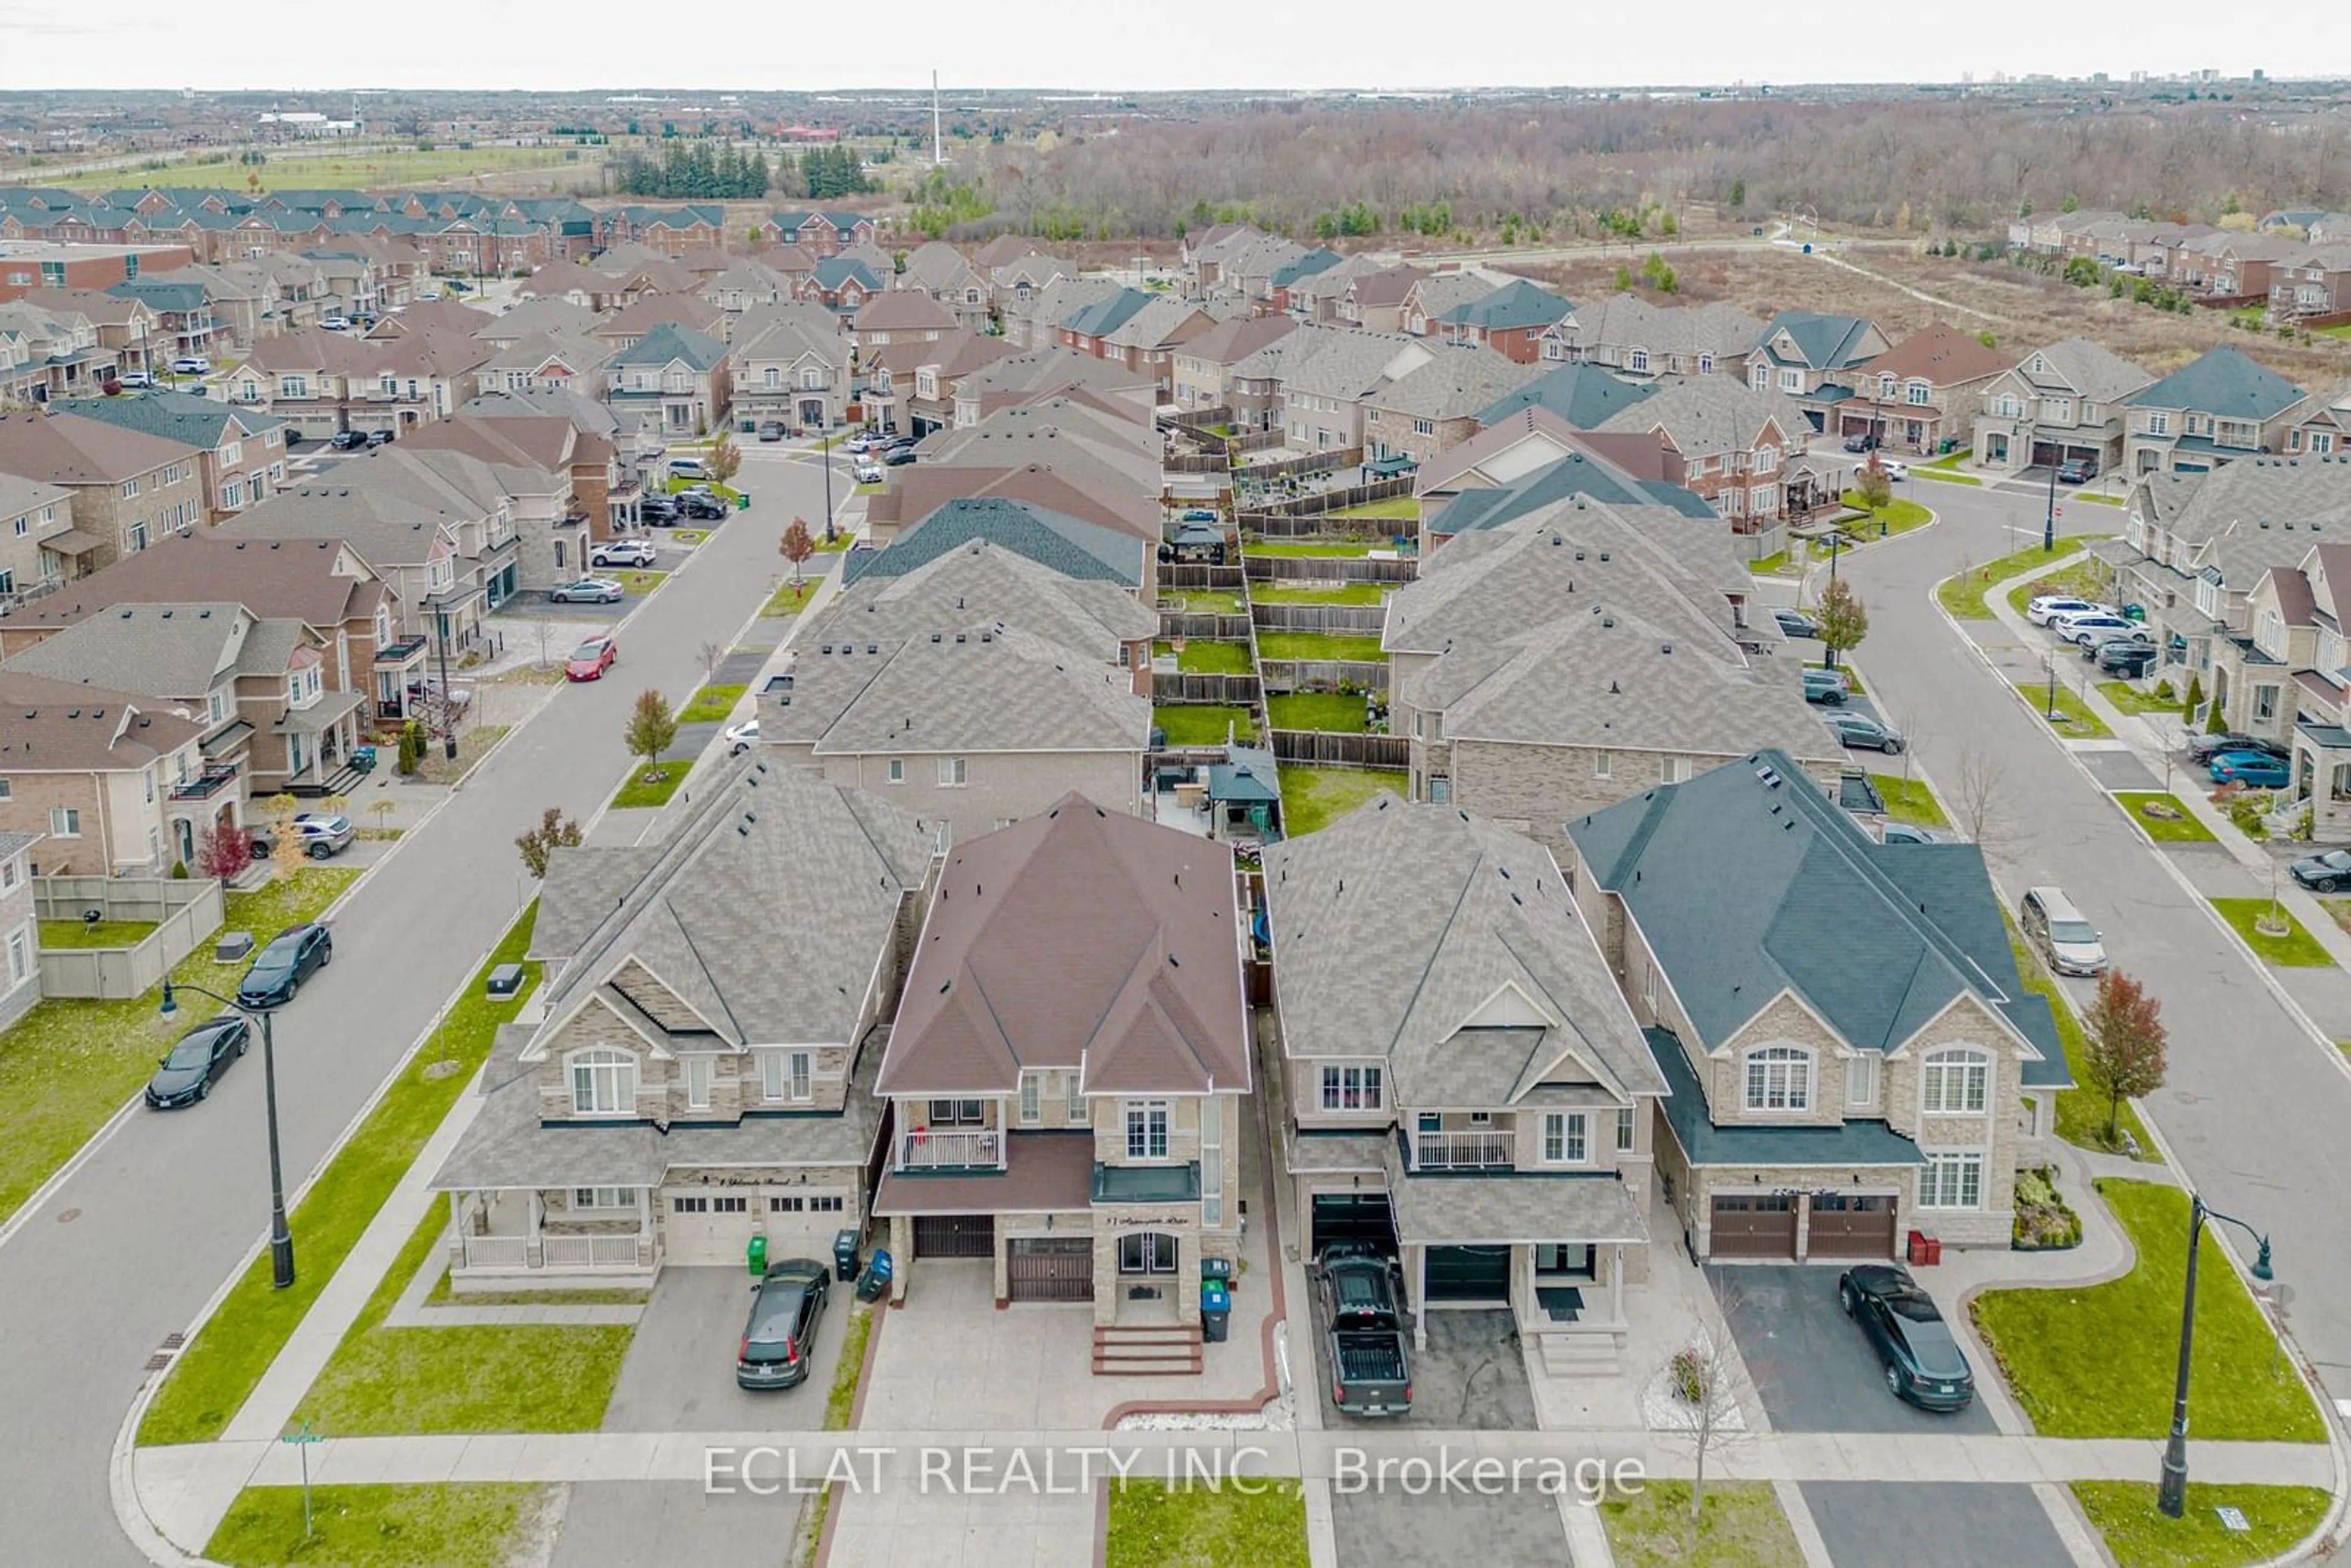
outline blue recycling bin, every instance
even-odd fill
[[[868,1302],[877,1301],[889,1285],[893,1273],[893,1265],[891,1253],[887,1249],[876,1249],[857,1281],[856,1293],[859,1300]]]
[[[1229,1291],[1223,1281],[1211,1278],[1203,1280],[1201,1289],[1201,1307],[1202,1336],[1205,1343],[1224,1343],[1228,1339],[1231,1300]]]

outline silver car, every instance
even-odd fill
[[[619,603],[624,598],[624,586],[617,580],[604,578],[586,577],[557,587],[549,591],[549,601],[555,602]]]

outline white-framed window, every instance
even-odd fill
[[[1636,1146],[1639,1106],[1620,1107],[1616,1113],[1615,1147],[1620,1154],[1633,1152]]]
[[[24,931],[10,932],[8,942],[9,977],[12,988],[24,982],[30,973],[29,947]]]
[[[2217,617],[2219,613],[2220,584],[2206,577],[2199,577],[2195,592],[2195,601],[2199,612],[2209,617]]]
[[[1969,1209],[1981,1207],[1984,1155],[1980,1153],[1929,1154],[1919,1174],[1917,1204],[1920,1208]]]
[[[1905,385],[1904,401],[1907,405],[1923,406],[1929,403],[1931,389],[1926,382],[1913,381]]]
[[[1218,1227],[1224,1223],[1225,1197],[1222,1152],[1223,1119],[1221,1103],[1212,1097],[1202,1101],[1199,1105],[1201,1193],[1201,1221],[1204,1227]]]
[[[1778,486],[1760,486],[1750,490],[1750,514],[1757,516],[1769,516],[1778,508]]]
[[[78,808],[65,807],[52,807],[49,812],[49,835],[59,838],[77,838],[80,836],[80,815]]]
[[[1703,374],[1712,373],[1715,369],[1715,357],[1709,352],[1701,352],[1697,358],[1697,369],[1698,373]]]
[[[1781,448],[1771,445],[1762,445],[1756,448],[1752,454],[1751,467],[1757,473],[1771,473],[1780,465],[1782,455]]]
[[[886,766],[886,779],[888,783],[894,785],[904,784],[905,778],[904,762],[903,758],[893,758],[888,759]]]
[[[804,1103],[812,1100],[813,1052],[799,1051],[787,1053],[788,1082],[788,1097],[794,1102]]]
[[[638,1203],[639,1192],[637,1188],[622,1186],[586,1186],[572,1188],[570,1207],[573,1211],[605,1209],[634,1209]]]
[[[139,479],[135,478],[122,482],[120,488],[121,498],[135,498],[141,494],[141,484]]]
[[[1646,349],[1633,349],[1627,356],[1627,369],[1632,371],[1646,373],[1649,368],[1649,356]]]
[[[2274,685],[2259,685],[2254,687],[2254,720],[2259,723],[2272,723],[2277,716],[2280,687]]]
[[[1541,1158],[1545,1164],[1581,1164],[1587,1158],[1587,1118],[1584,1113],[1549,1112],[1543,1114],[1541,1134]]]
[[[1169,1103],[1163,1100],[1129,1102],[1124,1108],[1126,1155],[1131,1160],[1163,1160],[1168,1156],[1170,1113]]]
[[[941,788],[960,788],[967,785],[967,760],[962,758],[939,758],[936,766],[937,785]]]
[[[1019,1119],[1022,1125],[1038,1125],[1041,1120],[1042,1073],[1032,1071],[1021,1072],[1019,1082]]]
[[[2147,434],[2156,436],[2168,436],[2169,430],[2169,414],[2165,412],[2151,412],[2147,417]]]
[[[1070,1123],[1082,1124],[1091,1121],[1090,1107],[1081,1088],[1082,1079],[1080,1070],[1071,1069],[1065,1075],[1065,1116]]]
[[[684,1057],[684,1071],[688,1109],[707,1109],[711,1106],[715,1063],[711,1055],[695,1054]]]
[[[2043,417],[2045,422],[2056,424],[2071,424],[2074,420],[2074,403],[2071,398],[2043,398]]]
[[[1802,389],[1802,372],[1796,369],[1782,369],[1780,374],[1781,390],[1785,392],[1792,393],[1801,392]]]
[[[1689,758],[1678,757],[1666,757],[1660,760],[1660,782],[1670,784],[1687,781],[1690,775]]]
[[[1325,1063],[1321,1070],[1320,1108],[1328,1112],[1378,1112],[1384,1108],[1384,1070],[1378,1065]]]
[[[1928,1113],[1977,1113],[1986,1109],[1991,1074],[1991,1058],[1984,1052],[1970,1050],[1949,1050],[1926,1056],[1921,1068],[1923,1110]]]
[[[1876,1100],[1880,1064],[1880,1057],[1865,1052],[1849,1059],[1845,1063],[1846,1103],[1848,1109],[1865,1110],[1874,1106]]]
[[[593,1049],[578,1051],[569,1059],[574,1112],[578,1115],[611,1115],[633,1113],[635,1100],[636,1063],[633,1058],[620,1051]]]
[[[1613,773],[1613,753],[1605,749],[1593,752],[1593,775],[1595,779],[1604,779],[1611,778]]]
[[[1803,1111],[1811,1108],[1813,1061],[1810,1051],[1792,1046],[1771,1046],[1750,1051],[1745,1060],[1744,1107],[1750,1112]]]
[[[1415,434],[1424,435],[1433,435],[1436,430],[1435,422],[1428,420],[1416,419],[1413,423]]]

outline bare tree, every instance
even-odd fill
[[[1967,837],[1982,848],[2001,840],[2008,810],[2005,760],[2001,755],[1972,744],[1963,751],[1952,789],[1950,810]]]
[[[1747,1430],[1739,1406],[1734,1357],[1703,1331],[1670,1357],[1661,1371],[1665,1408],[1660,1414],[1665,1429],[1681,1432],[1692,1444],[1695,1464],[1690,1498],[1690,1517],[1694,1521],[1701,1515],[1708,1457]],[[1732,1301],[1725,1299],[1725,1313],[1733,1310]]]
[[[717,669],[726,656],[726,648],[725,644],[716,641],[709,641],[702,644],[698,650],[697,655],[704,670],[705,684],[715,681]]]

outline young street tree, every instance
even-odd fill
[[[721,433],[703,460],[704,467],[715,481],[720,484],[729,484],[740,468],[742,455],[727,434]]]
[[[1823,667],[1834,668],[1841,655],[1858,646],[1868,632],[1868,616],[1861,599],[1846,580],[1834,578],[1823,593],[1817,609],[1818,634],[1824,647]]]
[[[1669,1429],[1677,1429],[1691,1444],[1695,1467],[1691,1487],[1690,1515],[1693,1521],[1701,1517],[1708,1457],[1728,1440],[1745,1432],[1739,1410],[1735,1379],[1730,1358],[1702,1332],[1671,1357],[1663,1371],[1672,1411]]]
[[[1891,483],[1876,452],[1873,450],[1868,461],[1855,470],[1853,488],[1862,506],[1873,514],[1886,507],[1892,498]]]
[[[802,565],[814,552],[815,547],[805,521],[796,516],[783,531],[778,550],[792,565],[794,587],[798,587],[802,582]]]
[[[2082,1068],[2091,1086],[2110,1099],[2109,1122],[2105,1136],[2110,1145],[2117,1141],[2119,1108],[2123,1101],[2154,1092],[2165,1081],[2168,1030],[2161,1019],[2159,1001],[2147,993],[2142,984],[2110,967],[2099,977],[2095,998],[2082,1019],[2086,1048]]]
[[[579,847],[583,841],[582,832],[576,821],[565,817],[558,807],[548,807],[538,824],[515,841],[523,862],[534,879],[542,881],[546,875],[551,851],[559,847]]]
[[[624,742],[632,755],[643,759],[649,771],[675,739],[679,725],[668,702],[657,689],[643,690],[636,699],[624,729]]]
[[[2007,808],[2006,764],[2000,755],[1971,745],[1961,755],[1950,810],[1970,839],[1980,847],[1990,846],[2001,838]]]
[[[271,819],[272,860],[278,871],[289,878],[301,870],[307,858],[307,849],[295,820],[300,810],[300,802],[290,794],[280,793],[259,802]]]

